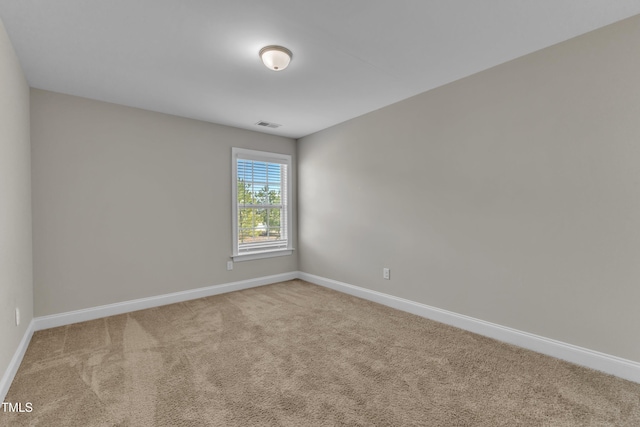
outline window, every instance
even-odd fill
[[[290,227],[291,209],[289,201],[290,190],[291,156],[266,152],[233,148],[232,153],[233,241],[233,260],[240,261],[277,256],[290,255],[292,252],[290,236]]]

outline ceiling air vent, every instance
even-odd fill
[[[260,121],[256,123],[256,125],[271,128],[277,128],[281,126],[280,124],[272,123],[264,121]]]

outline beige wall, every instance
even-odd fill
[[[640,17],[636,17],[538,52],[303,138],[298,144],[300,270],[640,362],[640,122]],[[391,281],[382,280],[382,267],[391,267]]]
[[[31,218],[30,136],[29,131],[29,89],[21,68],[1,20],[0,22],[0,378],[5,371],[19,344],[33,316],[32,245]],[[15,325],[15,307],[20,309],[22,319],[19,326]]]
[[[296,147],[294,140],[65,95],[31,89],[31,111],[33,158],[34,280],[36,316],[40,316],[297,270],[297,256],[292,256],[236,263],[233,271],[226,271],[226,262],[231,254],[231,146],[295,154]]]

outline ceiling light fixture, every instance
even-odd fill
[[[271,45],[265,47],[260,50],[259,54],[265,66],[270,69],[276,71],[281,71],[285,69],[289,64],[292,58],[292,52],[288,49],[281,46]]]

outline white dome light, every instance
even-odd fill
[[[265,47],[260,50],[259,54],[265,66],[270,69],[276,71],[281,71],[285,69],[289,64],[292,58],[292,52],[288,49],[284,47],[280,46],[271,45]]]

